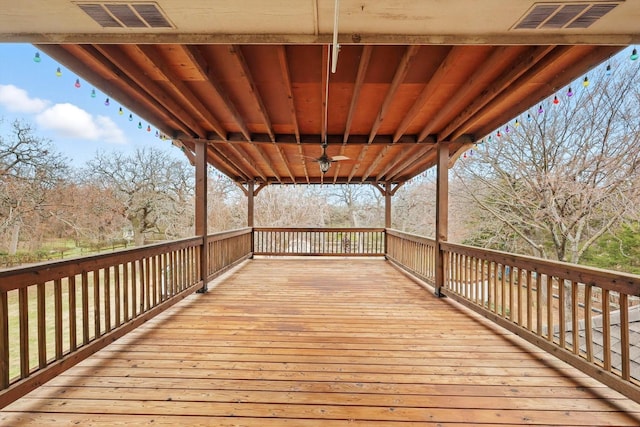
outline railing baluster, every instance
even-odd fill
[[[621,363],[621,372],[623,380],[630,381],[631,376],[630,375],[631,370],[630,367],[630,349],[629,316],[628,296],[625,294],[620,294],[619,297],[620,323],[620,329]]]
[[[572,283],[572,297],[571,295],[572,305],[571,303],[572,309],[571,317],[572,323],[572,345],[574,354],[579,354],[579,336],[578,313],[579,302],[578,299],[578,284],[575,280]]]
[[[0,386],[4,389],[8,388],[10,383],[10,369],[9,356],[10,352],[9,337],[9,316],[8,293],[5,291],[0,291]]]
[[[559,329],[559,344],[561,348],[566,348],[566,330],[565,293],[565,280],[558,277],[558,290],[559,296],[558,309],[559,321],[558,319]]]
[[[93,303],[94,315],[94,328],[95,338],[98,338],[101,334],[101,324],[100,287],[100,270],[93,271],[94,297]]]
[[[542,336],[542,278],[542,274],[536,271],[536,331],[539,336]]]
[[[104,314],[105,332],[109,332],[112,328],[111,321],[111,267],[104,268]]]
[[[593,362],[593,350],[592,327],[592,286],[589,284],[585,284],[585,306],[584,310],[585,314],[585,335],[586,357],[587,361]]]
[[[81,275],[81,293],[82,313],[83,345],[86,345],[89,341],[89,310],[88,297],[89,293],[88,286],[88,273],[84,270]]]
[[[55,356],[58,360],[62,358],[63,352],[63,330],[62,307],[62,285],[60,279],[56,279],[54,282],[54,307],[55,317],[54,315],[55,323],[54,329],[55,337]]]
[[[526,308],[527,328],[532,331],[534,331],[533,326],[533,314],[532,310],[533,302],[533,293],[532,274],[531,270],[527,270],[526,283]]]
[[[27,287],[21,287],[18,292],[19,318],[20,353],[20,378],[26,378],[29,374],[30,369],[29,362],[29,339],[28,320],[29,316],[28,303],[28,291]]]
[[[602,296],[602,300],[603,346],[603,361],[604,369],[608,372],[610,372],[612,368],[611,353],[611,328],[610,297],[610,293],[608,289],[603,289]]]
[[[115,327],[119,327],[122,323],[121,314],[121,278],[121,264],[114,265],[114,309],[115,323]]]
[[[553,277],[549,275],[545,275],[546,279],[545,281],[546,283],[547,297],[547,340],[553,343]]]
[[[46,312],[46,288],[44,283],[37,283],[37,335],[38,339],[37,346],[39,365],[40,369],[46,367],[47,363],[47,346],[46,335],[47,331]]]
[[[69,324],[69,349],[72,354],[77,348],[77,314],[76,291],[76,276],[75,274],[68,277],[68,296],[69,312],[68,310],[69,318],[68,317]]]

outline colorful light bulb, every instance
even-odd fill
[[[95,98],[96,97],[96,93],[95,89],[92,89],[91,94],[91,98]]]
[[[510,129],[508,125],[505,127],[505,133],[509,133],[510,131]]]
[[[531,121],[531,116],[528,112],[527,117],[527,121]]]
[[[152,130],[150,125],[148,125],[147,130],[147,132],[151,132],[151,130]]]
[[[518,120],[516,118],[514,126],[516,128],[518,128],[520,124]]]
[[[110,101],[109,98],[106,98],[104,104],[105,106],[109,106],[110,105]]]
[[[570,97],[574,95],[573,94],[571,87],[569,87],[569,88],[566,95],[568,96],[566,97]]]
[[[39,52],[36,52],[34,58],[33,57],[34,62],[39,63],[41,62],[41,58]]]
[[[142,129],[142,124],[140,121],[138,124],[138,129]]]
[[[120,115],[123,115],[124,113],[122,107],[120,107],[118,111],[119,116]]]
[[[585,88],[589,86],[590,83],[587,76],[586,75],[583,81],[583,85]]]
[[[559,100],[558,100],[557,96],[554,96],[553,103],[554,105],[558,105],[559,104]]]
[[[636,48],[634,48],[630,57],[631,60],[633,61],[637,60],[639,56]]]
[[[543,109],[542,105],[540,105],[538,110],[538,114],[540,114],[544,113],[544,109]]]
[[[155,136],[157,139],[159,137],[159,133],[156,129]]]
[[[57,77],[61,77],[62,75],[61,69],[59,66],[56,70],[56,73],[55,73]]]
[[[498,130],[496,134],[497,137],[500,138],[502,136],[500,131]]]
[[[609,63],[606,68],[606,70],[605,74],[608,76],[612,75],[611,74],[611,66]]]
[[[133,121],[133,117],[131,113],[129,116],[129,121]]]
[[[81,86],[80,80],[78,79],[76,79],[76,81],[74,85],[76,88],[80,88]]]

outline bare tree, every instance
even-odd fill
[[[0,234],[9,238],[3,240],[9,242],[6,248],[11,255],[16,253],[20,239],[22,233],[41,229],[40,224],[47,216],[47,206],[52,203],[51,199],[56,189],[67,176],[68,167],[64,158],[53,150],[50,141],[36,136],[33,129],[29,124],[16,120],[11,124],[9,136],[0,136]],[[42,233],[35,233],[31,237],[38,236]],[[31,242],[39,240],[32,237]]]
[[[325,226],[328,218],[327,203],[325,197],[317,187],[304,186],[284,187],[271,185],[263,189],[255,199],[256,224],[262,226],[282,226],[286,227],[297,226],[318,227]]]
[[[128,222],[133,232],[135,245],[142,245],[154,233],[160,234],[169,239],[192,234],[193,224],[193,172],[186,161],[175,160],[165,152],[154,148],[137,149],[131,156],[116,151],[110,154],[99,153],[87,164],[87,174],[94,178],[96,184],[105,189],[113,191],[120,203],[114,207]]]
[[[481,226],[474,243],[577,263],[585,252],[600,236],[634,214],[639,197],[640,147],[640,123],[636,117],[640,107],[640,77],[637,64],[615,65],[613,74],[608,75],[603,68],[592,75],[591,87],[565,88],[563,93],[557,95],[557,103],[548,101],[528,112],[519,122],[520,126],[500,129],[501,137],[494,133],[490,141],[478,147],[472,156],[461,162],[455,169],[466,185],[468,202],[481,213],[477,218]]]

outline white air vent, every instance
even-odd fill
[[[165,14],[155,2],[133,2],[129,3],[104,1],[106,2],[88,2],[76,3],[80,8],[103,28],[125,28],[140,29],[153,28],[157,29],[166,28],[175,28]]]
[[[518,30],[551,29],[570,29],[587,28],[605,15],[625,0],[611,1],[605,1],[577,2],[569,2],[537,3],[511,28]]]

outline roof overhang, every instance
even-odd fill
[[[640,3],[629,1],[506,2],[501,0],[401,1],[339,1],[337,41],[341,44],[335,73],[330,72],[335,0],[214,2],[202,0],[106,1],[24,0],[20,2],[1,1],[0,41],[29,41],[132,110],[192,152],[197,141],[207,141],[209,162],[237,182],[294,183],[403,182],[435,165],[435,142],[450,141],[452,160],[481,137],[558,90],[625,46],[640,40]],[[335,162],[324,176],[314,160],[322,154],[321,142],[328,143],[327,155],[350,158]]]

